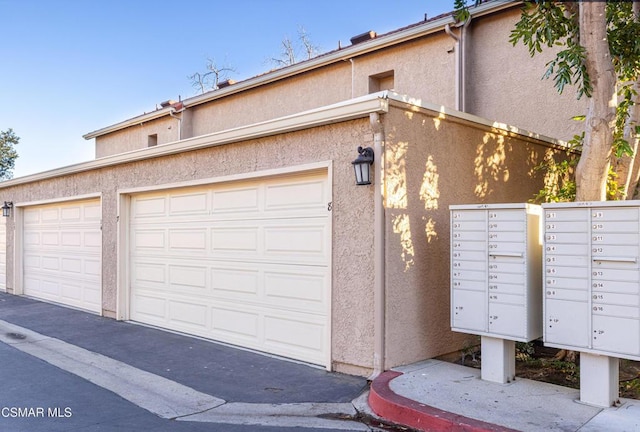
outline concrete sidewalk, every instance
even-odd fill
[[[425,431],[518,431],[533,432],[552,431],[573,432],[640,432],[640,400],[621,399],[621,407],[605,409],[579,404],[579,390],[525,379],[518,379],[508,384],[499,384],[480,380],[480,370],[436,360],[429,360],[383,373],[372,383],[368,402],[374,413],[390,421]]]

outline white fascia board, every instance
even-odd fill
[[[81,136],[86,140],[90,139],[132,126],[140,125],[146,122],[162,117],[166,116],[175,111],[174,107],[169,107],[158,110],[135,117],[108,127],[97,130]]]
[[[381,92],[353,99],[343,102],[271,120],[174,142],[106,157],[0,182],[0,189],[33,182],[131,162],[154,158],[237,142],[280,134],[339,122],[368,117],[370,113],[388,113],[388,105],[387,92]]]
[[[318,57],[247,79],[227,87],[189,98],[182,101],[184,107],[187,108],[218,99],[261,86],[338,62],[366,54],[428,35],[439,31],[443,31],[446,25],[457,25],[452,15],[448,15],[441,18],[395,32],[358,44],[349,46]],[[130,119],[83,135],[87,140],[113,132],[167,115],[171,112],[172,108],[167,108]],[[513,7],[522,3],[521,1],[496,0],[470,8],[471,17],[479,17]]]

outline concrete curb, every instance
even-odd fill
[[[392,391],[389,384],[393,379],[403,374],[395,371],[387,371],[378,376],[371,384],[369,399],[369,404],[374,413],[387,420],[424,431],[443,432],[517,432],[515,430],[469,418],[432,407],[401,396]]]

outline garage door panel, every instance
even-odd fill
[[[169,321],[177,323],[179,325],[185,325],[198,328],[201,331],[207,329],[208,317],[208,306],[201,304],[196,304],[192,302],[182,301],[173,301],[169,303]]]
[[[142,198],[136,199],[132,206],[132,219],[163,216],[166,214],[167,205],[165,196],[155,196],[148,198]]]
[[[191,266],[169,265],[169,284],[173,287],[183,287],[190,291],[194,292],[196,294],[205,295],[203,291],[207,289],[207,278],[208,268],[205,266]]]
[[[286,184],[267,185],[265,195],[265,209],[268,211],[281,210],[303,210],[325,208],[328,201],[327,196],[326,183],[323,181],[315,181],[311,182],[305,182]]]
[[[223,340],[234,343],[244,344],[248,344],[252,347],[258,346],[260,319],[260,315],[256,311],[240,310],[215,306],[210,309],[212,309],[212,316],[211,335],[220,337]]]
[[[181,253],[185,251],[188,251],[200,253],[206,252],[207,246],[207,229],[169,229],[169,253],[176,252]]]
[[[193,193],[169,196],[169,216],[188,215],[201,215],[208,214],[208,210],[210,197],[207,192],[202,192],[198,193]]]
[[[25,208],[24,213],[23,250],[24,294],[61,303],[95,312],[101,312],[101,236],[100,217],[101,207],[100,200],[87,200],[85,201],[59,203]]]
[[[165,240],[167,235],[166,230],[162,229],[157,229],[153,230],[133,230],[132,233],[134,250],[138,252],[143,252],[144,249],[149,249],[157,251],[160,250],[164,251],[166,242]]]
[[[300,254],[308,258],[315,258],[322,262],[326,258],[325,254],[326,250],[326,237],[325,226],[317,224],[310,224],[308,225],[295,227],[286,225],[266,227],[264,232],[265,244],[265,254],[268,256],[279,256],[281,259],[283,254],[288,254],[292,255],[288,261],[296,257],[301,258]]]
[[[249,252],[254,254],[258,254],[259,242],[259,227],[254,224],[250,226],[242,227],[216,227],[211,230],[212,244],[212,250],[214,253],[219,252],[225,253],[230,252],[245,254]]]
[[[310,321],[308,316],[299,315],[297,320],[289,314],[280,316],[271,314],[265,317],[264,325],[265,331],[265,345],[271,347],[273,351],[290,352],[295,354],[297,358],[308,360],[312,358],[316,358],[324,351],[325,333],[326,325],[322,321],[316,322]]]
[[[321,273],[319,274],[296,272],[279,272],[269,271],[264,274],[265,288],[265,302],[276,307],[285,307],[289,309],[304,312],[321,313],[326,310],[327,306],[326,301],[326,294],[328,287],[327,276]]]
[[[136,294],[132,296],[132,302],[131,306],[132,310],[132,314],[136,314],[137,316],[150,318],[154,321],[151,322],[162,326],[166,320],[166,307],[167,301],[163,298],[158,298],[154,292],[147,296],[144,289],[138,289]]]
[[[166,282],[166,264],[160,264],[144,262],[134,262],[132,274],[132,281],[135,287],[146,282],[148,283],[164,285]]]
[[[260,209],[259,204],[259,191],[258,187],[253,187],[249,188],[244,187],[240,188],[223,190],[214,190],[212,193],[212,206],[211,211],[213,215],[220,215],[224,216],[229,213],[240,212],[246,215],[254,213],[259,213]]]
[[[291,177],[162,191],[132,197],[130,227],[131,237],[131,319],[273,353],[321,364],[326,362],[330,281],[330,235],[327,205],[329,190],[325,174],[311,176]],[[296,326],[303,330],[291,329]]]

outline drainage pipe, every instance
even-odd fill
[[[453,38],[455,42],[454,50],[455,54],[455,73],[454,71],[455,79],[455,104],[454,108],[458,111],[462,110],[461,109],[461,54],[462,49],[461,38],[452,31],[450,24],[447,23],[444,29],[446,34]]]
[[[444,29],[446,34],[447,34],[454,39],[455,43],[454,51],[456,56],[455,61],[455,108],[457,111],[466,112],[466,49],[467,28],[471,20],[471,14],[469,17],[461,26],[460,34],[456,35],[452,30],[450,24],[446,24]]]
[[[178,117],[174,114],[181,113],[184,111],[184,108],[180,109],[182,110],[177,111],[174,109],[168,112],[170,116],[178,120],[178,141],[182,139],[182,135],[181,131],[182,127],[181,128],[182,119],[182,115]]]
[[[376,189],[374,193],[374,310],[374,344],[373,371],[369,379],[373,380],[385,370],[386,343],[386,301],[385,296],[386,292],[385,273],[385,240],[386,232],[384,199],[386,195],[384,172],[384,130],[378,113],[370,113],[370,123],[374,140],[374,153],[375,185]]]

